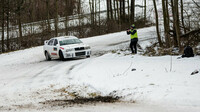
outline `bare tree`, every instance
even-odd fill
[[[183,14],[184,7],[183,9],[184,5],[183,7],[184,3],[183,5],[183,0],[181,0],[181,18],[182,26],[184,30],[184,33],[186,33],[186,30],[184,20],[184,14],[183,16],[184,12]]]
[[[55,30],[55,35],[57,38],[58,34],[58,0],[55,0],[55,24],[54,22]]]
[[[153,0],[154,7],[156,18],[155,16],[156,22],[156,26],[157,36],[160,48],[161,47],[163,47],[162,40],[161,42],[161,37],[159,32],[159,28],[158,15],[157,9],[156,2],[157,1]]]
[[[122,7],[123,5],[123,14],[122,12],[123,16],[122,14],[123,18],[123,22],[126,22],[126,18],[125,7],[125,0],[122,0],[122,5],[123,3]]]
[[[165,25],[166,29],[166,33],[167,32],[166,36],[167,36],[169,44],[168,42],[168,44],[169,46],[167,47],[171,47],[171,43],[170,34],[170,21],[169,12],[169,8],[168,4],[169,4],[168,0],[165,0],[166,4],[165,2],[166,8],[166,12],[165,10],[166,14],[166,27]]]
[[[134,23],[135,21],[135,0],[131,0],[131,22]]]
[[[7,32],[7,48],[9,52],[10,48],[10,40],[9,35],[10,37],[9,32],[9,27],[10,19],[9,21],[10,16],[9,12],[10,14],[10,0],[7,0],[6,7],[7,5],[6,10],[6,20],[7,24],[6,22]]]
[[[18,47],[21,48],[22,36],[22,23],[21,18],[22,20],[21,15],[23,8],[24,0],[16,0],[16,11],[18,24],[19,34],[18,43]]]
[[[46,11],[47,17],[47,22],[48,28],[48,32],[51,32],[50,17],[50,10],[49,12],[50,8],[50,1],[48,0],[46,0],[46,9],[47,13]]]
[[[145,24],[147,19],[146,16],[147,15],[146,12],[147,14],[146,9],[147,7],[146,0],[144,0],[144,18]]]
[[[119,12],[120,18],[120,25],[122,25],[123,18],[122,14],[123,15],[122,0],[119,0],[119,8],[120,14]]]
[[[179,18],[179,11],[178,4],[178,0],[174,0],[174,11],[175,17],[174,15],[175,19],[174,17],[175,22],[174,20],[175,24],[176,35],[178,42],[179,49],[181,52],[181,48],[180,35],[180,31]]]
[[[113,19],[113,11],[112,4],[112,0],[109,1],[110,5],[109,3],[110,7],[109,5],[110,10],[109,8],[111,19],[112,21]]]
[[[94,25],[95,21],[94,18],[95,20],[94,13],[95,12],[94,5],[94,0],[89,0],[90,12],[91,12],[90,16],[92,28]],[[107,12],[107,14],[108,14],[108,13]]]
[[[118,23],[119,25],[121,20],[119,19],[121,19],[120,16],[119,3],[120,2],[116,1],[117,9],[117,15],[118,19]]]
[[[95,12],[94,10],[95,14],[95,18],[94,16],[95,21],[95,25],[97,25],[97,0],[94,1],[95,7]]]
[[[131,24],[130,21],[130,2],[131,1],[127,0],[128,10],[128,20],[129,24]]]
[[[65,35],[68,35],[68,20],[69,12],[69,8],[71,0],[65,0]]]
[[[116,0],[113,0],[113,7],[114,13],[113,11],[114,15],[114,20],[117,20],[117,16],[116,5]]]
[[[171,5],[173,17],[173,31],[172,29],[173,33],[173,39],[174,47],[178,47],[178,42],[176,33],[175,24],[176,20],[175,22],[175,16],[176,16],[174,12],[175,12],[174,3],[174,2],[175,1],[171,0]]]
[[[2,47],[1,45],[2,49],[2,52],[5,52],[4,41],[4,26],[5,18],[4,20],[5,16],[5,1],[3,0],[1,1],[1,5],[2,13],[1,11],[2,16],[1,21],[2,19],[1,23],[2,21],[1,25],[2,23],[1,28],[2,26],[2,38],[1,36],[2,42],[1,40]]]
[[[169,27],[167,23],[167,11],[169,10],[166,10],[166,0],[162,0],[162,6],[163,12],[164,26],[164,30],[165,38],[166,46],[169,47],[169,36],[168,33],[169,35],[168,27]]]
[[[99,28],[100,30],[98,31],[100,36],[101,33],[101,1],[99,0]]]
[[[110,18],[110,0],[107,0],[107,19],[109,22]]]

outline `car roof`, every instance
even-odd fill
[[[55,39],[62,40],[71,39],[79,39],[77,37],[73,36],[61,36],[59,37],[55,37],[51,39]]]

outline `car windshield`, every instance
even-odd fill
[[[82,43],[82,41],[78,39],[65,39],[67,40],[63,40],[59,41],[60,45],[60,46],[73,44],[77,44]]]

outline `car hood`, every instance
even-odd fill
[[[61,46],[62,47],[66,49],[70,49],[80,47],[85,47],[90,46],[82,43],[79,44],[73,44]]]

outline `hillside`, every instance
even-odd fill
[[[198,98],[200,94],[199,82],[200,74],[191,75],[192,72],[200,69],[200,56],[196,56],[193,58],[176,59],[180,56],[165,56],[149,57],[140,55],[141,51],[136,55],[131,55],[128,49],[129,45],[129,36],[127,36],[125,31],[121,32],[115,33],[82,39],[83,42],[90,45],[93,53],[91,58],[83,59],[74,59],[63,61],[58,60],[46,61],[43,53],[42,46],[32,48],[9,53],[1,54],[0,59],[0,111],[22,111],[26,112],[43,111],[64,111],[75,112],[79,111],[84,112],[130,112],[134,111],[141,112],[186,112],[190,111],[195,112],[200,112],[200,101]],[[138,29],[139,39],[139,43],[142,49],[149,45],[157,39],[153,38],[155,34],[155,27],[147,27],[149,28]],[[90,102],[80,103],[76,102],[89,101],[88,99],[99,96],[103,97],[109,96],[116,98],[117,102],[113,103]],[[86,100],[80,99],[78,98],[86,98]]]

